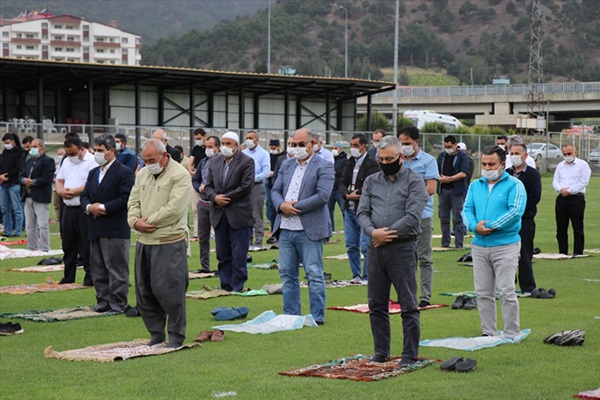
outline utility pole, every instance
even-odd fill
[[[344,10],[345,12],[345,35],[344,33],[345,41],[345,78],[348,78],[348,9],[343,6],[339,6],[339,8]]]
[[[270,74],[271,72],[271,0],[268,0],[268,45],[267,58],[268,56],[267,63],[267,73]]]
[[[398,87],[397,89],[398,81],[398,45],[399,23],[399,0],[396,0],[395,21],[394,48],[394,69],[393,80],[395,88],[393,94],[393,100],[392,123],[392,130],[394,135],[396,134],[397,126],[397,119],[398,109],[397,105]]]
[[[545,118],[544,105],[545,105],[544,94],[542,87],[543,66],[542,55],[542,15],[540,9],[540,0],[533,0],[532,3],[530,52],[529,67],[529,78],[528,82],[529,88],[527,106],[529,118]]]

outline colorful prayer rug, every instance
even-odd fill
[[[338,379],[345,379],[357,381],[376,381],[391,377],[416,371],[439,361],[435,360],[420,358],[416,363],[406,366],[400,366],[401,357],[390,357],[388,362],[382,363],[377,363],[371,362],[371,356],[359,354],[325,362],[298,369],[293,369],[286,372],[279,372],[280,375],[295,376],[305,376]]]
[[[588,400],[593,400],[600,399],[600,388],[597,388],[599,389],[581,392],[576,395],[573,396],[573,398],[583,399]]]
[[[54,272],[63,271],[64,269],[64,264],[60,264],[62,265],[43,265],[26,267],[16,268],[10,268],[6,271],[21,272],[39,273],[42,272]]]
[[[352,306],[328,307],[326,308],[329,310],[349,311],[352,312],[369,314],[369,309],[368,304],[359,304]],[[401,313],[401,308],[399,304],[390,300],[389,307],[389,314],[397,314]],[[419,310],[424,310],[448,307],[448,305],[442,304],[434,304],[424,307],[419,307]]]
[[[89,287],[80,285],[76,283],[62,284],[58,284],[52,278],[47,278],[45,283],[37,284],[25,284],[1,287],[0,288],[0,293],[11,294],[23,295],[40,292],[48,292],[68,290],[81,289],[89,288]]]
[[[458,337],[429,340],[424,340],[419,343],[420,346],[431,347],[441,347],[461,350],[472,351],[490,347],[494,347],[503,344],[513,344],[518,343],[525,339],[530,334],[531,330],[528,328],[521,331],[514,339],[504,338],[501,336],[503,332],[498,331],[498,336],[486,337],[481,336],[472,338]]]
[[[55,351],[52,346],[48,346],[44,352],[44,357],[73,361],[113,362],[120,360],[126,360],[131,358],[147,356],[160,355],[194,347],[201,347],[200,343],[186,344],[176,348],[167,348],[165,343],[152,346],[147,345],[149,339],[137,339],[131,342],[122,342],[92,346],[79,349],[71,350],[60,352]]]
[[[76,307],[53,310],[41,310],[27,311],[16,313],[1,313],[0,318],[20,318],[26,320],[38,322],[51,322],[98,317],[117,315],[117,314],[102,313],[96,312],[94,306],[84,306],[80,307]]]
[[[349,280],[335,280],[331,281],[325,281],[326,289],[328,289],[346,287],[354,287],[367,286],[367,282],[356,283],[352,282]],[[300,287],[307,288],[309,283],[305,281],[301,281],[300,283]]]

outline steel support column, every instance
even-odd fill
[[[287,148],[287,142],[289,135],[289,119],[290,115],[289,114],[290,110],[289,101],[289,91],[285,89],[284,94],[284,141],[283,148]]]
[[[136,155],[139,155],[141,143],[141,131],[140,127],[141,123],[141,86],[139,81],[136,81],[134,86],[135,94],[135,99],[134,103],[135,111],[135,126],[136,124],[135,133],[135,149]],[[159,118],[161,118],[162,113],[159,113]],[[162,99],[160,104],[162,104]],[[161,94],[158,95],[161,96]]]
[[[302,100],[301,96],[297,96],[296,99],[296,127],[294,128],[298,129],[302,127]]]
[[[2,112],[5,120],[9,120],[8,96],[8,85],[6,81],[3,81],[2,90]]]
[[[325,143],[328,144],[330,143],[330,139],[331,135],[330,131],[331,123],[331,112],[330,108],[331,108],[330,104],[331,96],[329,90],[326,94],[326,113],[325,118],[326,126],[325,135],[326,139]]]
[[[245,96],[244,89],[240,87],[238,93],[238,126],[240,130],[240,137],[241,135],[241,130],[246,128],[245,127]]]
[[[366,121],[367,131],[371,132],[371,123],[372,103],[372,97],[371,95],[367,95],[367,116],[366,114],[367,119]]]
[[[158,99],[158,126],[162,127],[164,124],[164,92],[165,92],[163,88],[159,88],[157,93]]]
[[[254,94],[253,101],[253,128],[258,130],[260,127],[260,98],[259,94]]]
[[[343,117],[344,117],[343,113],[344,109],[343,106],[344,102],[341,98],[337,100],[337,104],[336,123],[336,129],[339,131],[343,131]]]
[[[195,97],[195,86],[193,82],[191,82],[189,90],[189,124],[190,128],[188,134],[189,136],[190,152],[193,147],[194,139],[193,131],[194,132],[196,124],[195,123],[196,118],[195,117],[196,100]]]
[[[62,104],[61,89],[59,85],[55,86],[54,96],[55,112],[55,122],[58,123],[63,123],[65,122],[62,108]]]
[[[39,77],[38,82],[36,94],[37,96],[37,118],[38,122],[37,129],[37,138],[43,139],[43,130],[44,108],[43,102],[44,94],[44,87],[43,78]]]
[[[207,111],[208,115],[207,117],[208,127],[214,127],[214,92],[208,92],[207,94],[208,98]]]
[[[92,144],[93,142],[93,136],[94,114],[94,94],[93,81],[91,78],[88,82],[88,120],[88,131],[89,143]]]

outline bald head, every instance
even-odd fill
[[[167,142],[167,136],[166,132],[162,129],[158,129],[153,132],[152,137],[153,139],[157,139],[161,141],[166,144]]]

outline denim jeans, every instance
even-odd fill
[[[344,229],[347,252],[352,273],[352,278],[357,277],[362,277],[365,281],[368,277],[367,274],[368,266],[367,249],[370,239],[364,232],[364,230],[359,226],[356,214],[353,209],[347,209],[344,213]],[[363,272],[361,276],[361,252],[364,257]]]
[[[462,248],[466,229],[464,226],[461,214],[464,204],[464,198],[463,194],[457,194],[454,190],[442,189],[439,195],[439,203],[438,207],[441,226],[442,236],[441,245],[444,247],[450,247],[451,235],[450,220],[452,219],[455,237],[455,244],[456,248]]]
[[[309,239],[304,231],[293,231],[284,229],[280,231],[279,240],[279,272],[283,287],[283,305],[284,313],[290,315],[301,315],[301,307],[299,277],[299,264],[302,259],[307,278],[310,303],[310,312],[317,322],[324,322],[324,317],[326,298],[325,284],[323,274],[323,240],[313,241]]]
[[[343,215],[344,213],[344,201],[339,191],[340,190],[334,190],[331,195],[329,199],[328,205],[329,209],[330,217],[332,224],[332,228],[335,232],[335,225],[334,216],[336,202],[338,204],[340,209]]]
[[[265,202],[266,218],[270,221],[271,231],[272,232],[275,220],[277,214],[272,202],[271,195],[272,185],[266,180],[264,185],[265,193]]]
[[[4,185],[0,186],[0,206],[2,211],[4,223],[4,236],[13,235],[21,236],[22,235],[24,214],[20,197],[20,186],[16,184],[11,185]],[[14,214],[14,220],[10,215]]]

